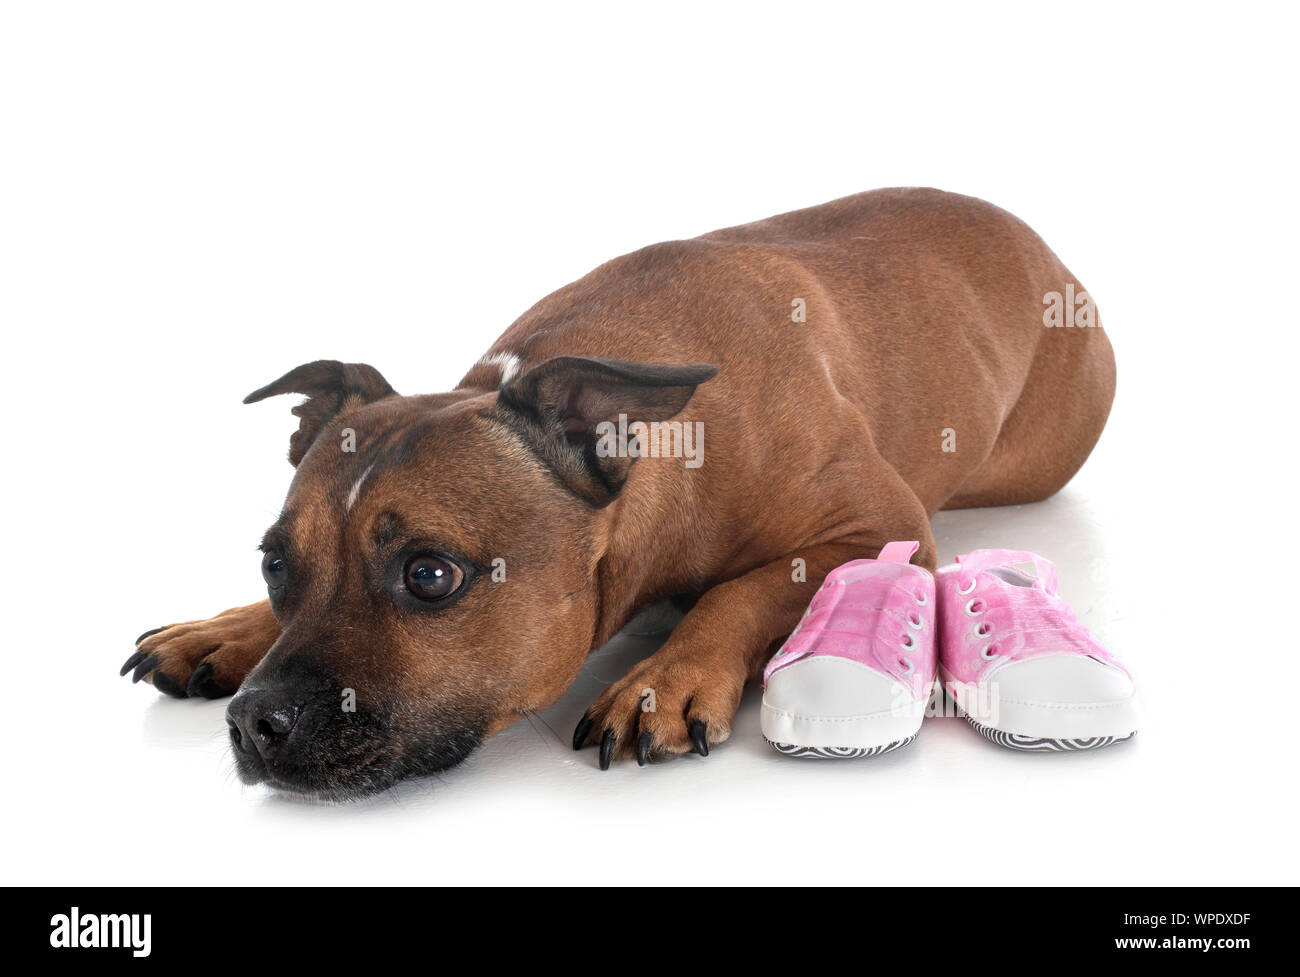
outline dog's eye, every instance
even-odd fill
[[[274,552],[267,552],[264,556],[262,562],[262,574],[269,588],[278,589],[284,586],[287,575],[287,567],[284,560]]]
[[[460,587],[464,577],[463,571],[455,564],[439,557],[426,555],[413,558],[407,565],[405,571],[405,583],[408,590],[418,598],[428,601],[436,601],[451,595]]]

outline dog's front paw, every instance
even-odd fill
[[[690,751],[706,757],[711,747],[729,738],[732,718],[739,704],[744,683],[744,675],[730,676],[711,671],[700,664],[673,659],[658,661],[658,654],[638,664],[627,676],[610,686],[596,703],[586,711],[574,731],[573,746],[576,751],[589,743],[599,744],[599,766],[607,770],[613,759],[635,755],[638,765],[671,758]]]
[[[131,673],[133,682],[144,680],[153,684],[158,691],[179,698],[194,696],[217,698],[232,694],[278,638],[279,628],[266,601],[248,606],[230,609],[213,618],[169,625],[146,632],[137,639],[135,651],[121,668],[120,675]]]

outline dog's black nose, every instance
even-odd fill
[[[299,719],[301,707],[278,694],[262,689],[246,689],[239,692],[232,700],[227,710],[227,721],[233,746],[246,753],[256,753],[265,761],[271,760],[285,747]]]

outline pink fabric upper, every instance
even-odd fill
[[[876,558],[851,561],[829,572],[798,625],[764,671],[764,684],[778,670],[815,656],[841,657],[864,664],[897,680],[918,698],[928,695],[936,671],[935,632],[935,582],[929,572],[908,562],[920,545],[915,541],[888,543]]]
[[[958,557],[956,564],[938,569],[936,578],[939,612],[939,644],[944,666],[958,682],[980,683],[994,670],[1012,662],[1063,654],[1085,655],[1124,669],[1081,625],[1069,605],[1056,594],[1057,570],[1051,562],[1029,551],[986,549]],[[1033,564],[1034,576],[1029,576],[1013,564]]]

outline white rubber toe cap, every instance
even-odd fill
[[[885,746],[914,736],[924,716],[925,701],[916,701],[900,683],[877,670],[851,660],[832,657],[812,657],[778,670],[769,677],[763,699],[761,723],[764,736],[772,742],[818,748],[869,748]]]
[[[850,717],[889,711],[897,693],[898,685],[892,678],[870,667],[848,659],[833,657],[812,657],[778,670],[769,677],[763,701],[776,709],[807,716],[826,718]]]
[[[1126,737],[1138,729],[1137,691],[1130,677],[1117,667],[1087,656],[1065,654],[1014,662],[994,671],[985,680],[986,692],[966,710],[983,725],[1020,736],[1060,739],[1083,739],[1095,737]]]

